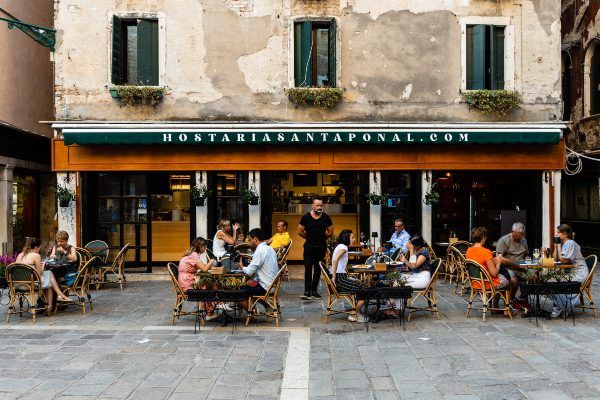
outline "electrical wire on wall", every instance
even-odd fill
[[[600,158],[594,158],[577,152],[567,147],[566,148],[567,152],[566,157],[566,165],[564,169],[565,174],[570,176],[575,175],[581,172],[583,168],[583,163],[582,159],[586,159],[588,160],[600,162]]]

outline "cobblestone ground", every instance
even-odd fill
[[[403,330],[395,320],[387,320],[371,325],[368,333],[364,325],[350,323],[342,316],[334,316],[326,326],[323,322],[321,301],[300,301],[302,281],[295,280],[284,283],[283,296],[284,322],[278,329],[270,322],[261,322],[231,333],[231,326],[222,328],[211,322],[195,335],[193,317],[183,317],[173,328],[170,313],[173,297],[169,281],[132,282],[123,291],[112,289],[93,292],[95,310],[84,316],[75,306],[52,317],[39,316],[35,326],[28,317],[13,316],[10,323],[0,322],[0,399],[89,399],[93,398],[136,399],[328,399],[446,399],[457,400],[486,399],[600,399],[600,319],[594,319],[589,312],[576,311],[575,326],[571,320],[532,321],[518,317],[511,321],[501,316],[493,316],[484,323],[477,312],[467,319],[464,315],[467,301],[452,293],[448,284],[438,284],[441,319],[437,320],[428,314],[417,315]],[[7,308],[4,304],[0,310],[3,317]]]

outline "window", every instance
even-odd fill
[[[149,19],[121,18],[113,15],[112,69],[112,84],[146,85],[159,85],[158,32],[158,20]]]
[[[505,71],[504,62],[504,57],[505,27],[492,25],[469,25],[466,27],[467,75],[466,90],[479,90],[483,89],[492,90],[500,90],[504,89],[504,75]]]
[[[590,115],[600,114],[600,48],[597,43],[593,48],[593,54],[591,58],[590,73]]]
[[[296,87],[320,87],[324,86],[335,87],[336,83],[336,21],[333,19],[329,21],[306,21],[296,22],[294,26],[294,52],[295,56],[294,65],[294,78]]]

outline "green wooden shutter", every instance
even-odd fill
[[[486,26],[484,25],[467,26],[467,90],[472,90],[485,89],[485,73],[486,69],[485,60],[485,31]]]
[[[122,50],[121,35],[122,31],[121,20],[118,16],[113,16],[112,31],[112,54],[111,79],[113,84],[121,84],[123,83],[121,71],[121,58]]]
[[[491,32],[490,36],[491,40],[490,50],[491,54],[490,59],[491,59],[492,71],[491,77],[492,85],[491,89],[500,90],[504,89],[504,27],[490,26]]]
[[[303,21],[301,23],[300,58],[299,56],[300,64],[300,78],[296,85],[297,86],[309,87],[313,85],[312,78],[312,21]]]
[[[335,18],[331,20],[328,35],[329,33],[328,42],[329,40],[328,57],[328,78],[330,87],[336,87],[336,75],[337,61],[336,54],[336,40],[337,24]]]
[[[140,19],[138,22],[138,72],[138,85],[144,85],[155,86],[159,84],[158,74],[158,21],[154,20],[144,20]]]

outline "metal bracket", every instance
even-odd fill
[[[18,28],[34,40],[43,46],[49,48],[51,52],[54,52],[54,47],[56,43],[56,30],[54,29],[31,24],[25,23],[17,19],[0,18],[1,21],[7,22],[9,30],[16,26]]]

